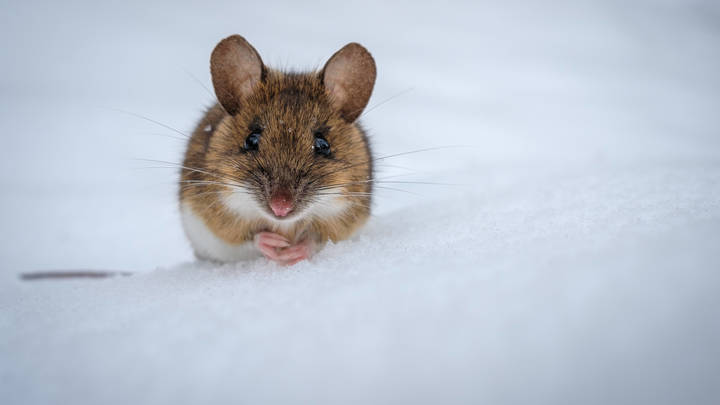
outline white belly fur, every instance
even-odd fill
[[[257,258],[263,256],[252,242],[240,244],[230,244],[217,237],[207,226],[202,218],[196,214],[188,203],[181,203],[181,214],[183,226],[197,256],[201,258],[225,262],[235,262]],[[266,219],[270,230],[282,232],[293,226],[298,217],[291,220],[279,221],[273,218],[258,206],[255,200],[242,193],[231,193],[222,198],[222,203],[236,215],[247,218]],[[304,216],[315,216],[329,218],[342,215],[349,205],[344,199],[330,195],[321,196],[304,212]]]
[[[208,228],[203,219],[198,216],[186,202],[181,205],[181,217],[184,230],[194,249],[197,256],[201,258],[225,262],[233,262],[252,259],[261,257],[261,255],[252,242],[237,244],[230,244],[220,239]]]

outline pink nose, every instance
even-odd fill
[[[270,207],[274,214],[279,217],[285,217],[293,210],[293,206],[291,197],[286,193],[275,193],[270,200]]]

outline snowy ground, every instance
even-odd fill
[[[720,9],[714,1],[510,1],[444,5],[322,2],[195,4],[4,3],[0,19],[0,186],[0,225],[0,401],[5,404],[94,403],[568,403],[718,403],[720,396]],[[287,269],[260,260],[219,268],[195,261],[179,226],[173,170],[152,168],[137,158],[178,161],[184,145],[174,132],[116,110],[131,111],[187,132],[211,98],[199,82],[209,86],[208,55],[218,39],[235,32],[245,35],[271,66],[317,67],[347,41],[360,41],[372,51],[380,68],[376,90],[364,120],[379,156],[440,145],[467,145],[387,159],[379,177],[460,184],[456,186],[396,185],[414,194],[378,189],[374,218],[354,240],[330,246],[312,261]],[[21,282],[19,272],[56,269],[106,269],[134,271],[134,276],[104,280]]]

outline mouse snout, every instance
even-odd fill
[[[294,208],[292,195],[288,191],[284,190],[278,190],[273,192],[270,198],[269,204],[272,211],[277,217],[284,217],[288,215]]]

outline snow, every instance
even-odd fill
[[[516,1],[442,4],[364,2],[353,5],[334,2],[238,3],[14,3],[0,15],[0,127],[4,147],[0,148],[0,224],[0,399],[11,404],[84,403],[583,403],[717,403],[720,399],[720,169],[720,8],[712,1],[546,2]],[[184,132],[190,129],[210,100],[208,56],[218,39],[235,32],[245,35],[271,66],[316,67],[348,41],[359,41],[373,53],[380,69],[376,89],[364,119],[378,156],[438,146],[452,147],[382,159],[379,176],[388,180],[449,183],[453,185],[384,183],[411,193],[378,188],[373,219],[354,239],[326,247],[314,260],[284,269],[262,260],[223,266],[195,262],[181,228],[175,192],[176,170],[137,159],[178,162],[183,150],[182,135],[119,110],[142,115]],[[98,280],[20,281],[21,271],[92,269],[134,271],[132,276]]]

